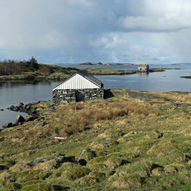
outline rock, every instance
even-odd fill
[[[4,141],[5,139],[5,137],[0,137],[0,142]]]
[[[32,115],[27,115],[26,120],[27,121],[31,121],[35,119]]]
[[[59,161],[62,163],[66,162],[70,162],[75,163],[76,162],[75,157],[76,156],[63,156],[63,158]]]
[[[10,168],[5,165],[0,165],[0,170],[5,170]]]
[[[56,160],[58,166],[63,163],[69,162],[73,163],[77,163],[75,159],[75,156],[68,156],[61,155],[57,156],[53,156],[44,158],[37,159],[32,161],[28,163],[29,166],[33,166],[36,165],[40,163],[44,163],[54,159],[55,160]]]
[[[16,124],[20,123],[25,122],[25,120],[23,116],[22,115],[18,115],[16,118]]]
[[[18,107],[13,105],[12,105],[8,108],[7,109],[14,111],[18,111]]]
[[[24,105],[22,102],[20,102],[17,107],[22,108]]]
[[[28,111],[32,108],[31,107],[30,105],[25,105],[25,110]]]
[[[0,109],[0,111],[4,111],[4,109]]]
[[[3,128],[8,128],[13,126],[13,124],[9,122],[10,123],[5,123],[3,126]]]
[[[81,159],[77,162],[81,165],[84,166],[86,166],[87,162],[85,159]]]
[[[82,151],[79,156],[79,158],[83,157],[83,159],[90,160],[96,157],[96,152],[89,149],[86,149],[82,150]]]

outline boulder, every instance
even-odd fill
[[[25,122],[25,120],[23,116],[22,115],[18,115],[16,118],[16,124],[20,123]]]
[[[3,128],[8,128],[13,126],[13,125],[10,121],[9,123],[5,123],[3,126]]]

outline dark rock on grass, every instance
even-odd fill
[[[71,189],[69,187],[65,187],[57,185],[53,185],[53,187],[54,191],[63,191]]]
[[[5,139],[5,137],[0,137],[0,142],[4,141]]]
[[[9,167],[5,165],[0,164],[0,170],[5,170],[9,169]]]
[[[25,122],[25,118],[21,115],[18,115],[16,118],[16,124]]]
[[[82,166],[86,166],[87,162],[85,159],[81,159],[77,162]]]
[[[3,128],[8,128],[13,126],[14,125],[10,122],[6,123],[3,125]]]
[[[64,156],[60,162],[62,163],[66,162],[70,162],[75,163],[76,162],[75,157],[76,156]]]
[[[189,162],[187,161],[191,160],[191,156],[187,155],[185,155],[184,158],[185,162]]]

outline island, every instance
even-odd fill
[[[0,63],[0,82],[9,81],[28,81],[32,82],[47,81],[61,81],[67,78],[76,72],[80,70],[79,68],[69,67],[64,67],[55,65],[39,64],[37,60],[33,57],[30,60],[26,61],[12,61],[14,60],[2,61]],[[127,75],[139,73],[145,72],[138,69],[127,69],[123,70],[121,69],[101,68],[94,68],[92,64],[90,63],[83,63],[86,65],[90,65],[93,67],[87,68],[82,69],[85,70],[91,74],[96,75]],[[151,68],[146,72],[164,72],[165,70],[174,69],[172,68]],[[96,66],[101,66],[103,65],[101,62],[96,64]]]
[[[102,65],[103,66],[133,66],[136,64],[128,63],[110,63],[104,64],[101,62],[95,63],[89,62],[86,62],[78,64],[81,65],[85,65],[89,66],[87,65],[92,66],[98,66]]]

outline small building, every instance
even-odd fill
[[[138,71],[143,72],[149,72],[149,65],[147,64],[139,64],[138,67]]]
[[[85,71],[81,70],[74,74],[59,85],[55,88],[53,90],[53,102],[57,104],[61,102],[66,102],[64,103],[73,102],[77,102],[81,101],[92,100],[102,98],[104,98],[104,87],[103,83],[92,75]]]

